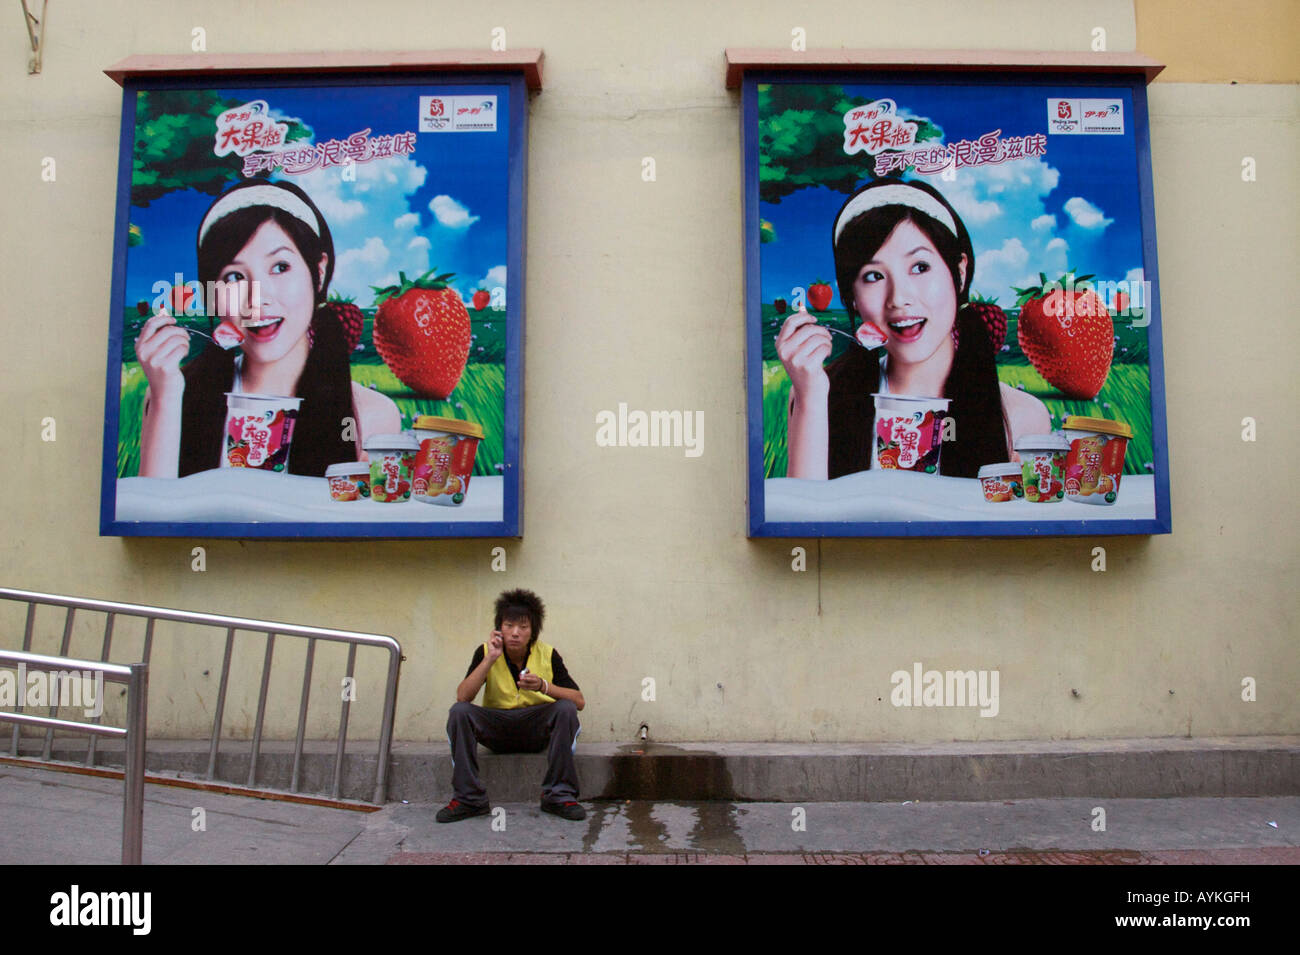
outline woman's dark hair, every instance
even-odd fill
[[[245,189],[257,187],[285,190],[305,204],[315,217],[317,230],[284,209],[269,205],[255,205],[235,210],[212,223],[201,241],[196,242],[199,282],[205,290],[220,279],[220,271],[231,262],[261,226],[268,221],[273,221],[291,237],[308,268],[315,291],[315,303],[318,307],[325,302],[334,267],[335,257],[331,233],[320,211],[304,191],[294,184],[255,179],[236,186],[224,193],[212,206]],[[322,255],[327,256],[323,282],[318,269]],[[207,303],[210,312],[213,303]]]
[[[526,617],[530,620],[531,630],[530,648],[541,633],[545,612],[545,607],[540,597],[532,591],[520,589],[503,592],[499,595],[495,603],[495,617],[494,628],[499,630],[504,620],[515,620]]]
[[[356,460],[355,443],[342,437],[344,419],[353,416],[349,352],[346,338],[337,317],[321,307],[326,301],[334,260],[332,237],[322,215],[306,193],[293,184],[252,180],[228,190],[222,197],[256,185],[286,190],[304,202],[316,217],[319,235],[298,217],[271,205],[250,206],[223,216],[211,225],[197,249],[200,282],[205,289],[220,278],[220,270],[231,262],[263,223],[274,220],[291,237],[307,265],[315,288],[316,309],[311,322],[312,345],[294,395],[302,400],[294,430],[288,471],[302,476],[323,476],[328,465]],[[179,476],[219,467],[224,444],[225,392],[233,389],[235,353],[210,345],[182,370],[187,382],[183,398]],[[319,263],[322,255],[327,256],[323,283],[320,279]]]
[[[876,207],[854,217],[844,227],[837,243],[832,232],[838,287],[842,304],[856,318],[853,288],[863,265],[871,260],[900,222],[909,220],[929,238],[947,266],[956,292],[957,312],[955,323],[959,345],[943,391],[950,400],[948,415],[956,421],[956,440],[945,445],[940,456],[940,473],[951,476],[975,477],[982,464],[1003,462],[1008,459],[1004,415],[992,346],[983,323],[967,304],[975,266],[972,242],[959,216],[939,192],[925,183],[886,179],[872,183],[850,197],[840,212],[862,191],[888,185],[919,190],[934,198],[948,211],[956,227],[956,235],[931,215],[909,205],[891,204]],[[853,439],[853,453],[839,453],[832,445],[828,476],[833,477],[867,468],[870,452],[871,434],[859,442]],[[870,395],[877,383],[863,363],[859,354],[845,362],[839,360],[827,369],[829,374],[855,367],[854,378],[867,377],[865,403],[873,405]],[[963,254],[967,258],[964,281],[959,263]],[[836,429],[836,414],[832,408],[832,435]]]

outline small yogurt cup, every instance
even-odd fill
[[[409,501],[411,494],[411,479],[414,459],[419,447],[414,437],[407,433],[378,434],[365,441],[364,448],[369,458],[371,500],[380,503],[395,503]]]
[[[425,415],[415,418],[413,433],[420,445],[415,459],[412,482],[412,495],[415,500],[425,503],[452,506],[458,506],[465,500],[473,470],[477,446],[484,435],[483,428],[477,423],[455,419]]]
[[[1064,499],[1064,460],[1070,444],[1058,431],[1047,434],[1022,436],[1015,444],[1015,449],[1021,459],[1024,500],[1031,503],[1053,503]]]
[[[280,473],[287,473],[293,433],[301,399],[296,397],[226,392],[227,406],[221,467],[253,468]]]
[[[875,416],[873,427],[872,468],[907,470],[923,473],[939,474],[942,428],[951,401],[941,398],[873,393]]]
[[[985,465],[980,468],[978,475],[985,500],[991,503],[1000,503],[1020,499],[1024,497],[1022,465],[1016,462],[1006,462]]]
[[[370,464],[366,462],[351,462],[331,465],[325,471],[331,501],[346,502],[356,501],[370,496]]]
[[[1133,434],[1131,427],[1123,422],[1069,415],[1063,423],[1064,433],[1070,444],[1065,463],[1065,494],[1067,499],[1083,503],[1103,505],[1113,504],[1117,498],[1127,445]]]

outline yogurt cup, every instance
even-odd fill
[[[459,506],[466,497],[473,469],[477,446],[484,435],[483,428],[477,423],[455,419],[424,415],[415,418],[413,434],[419,443],[412,477],[412,497],[424,503],[452,506]]]
[[[1022,436],[1015,444],[1015,449],[1021,459],[1024,500],[1031,503],[1053,503],[1064,499],[1064,465],[1070,442],[1058,432],[1047,434]]]
[[[325,472],[331,500],[338,502],[350,502],[370,497],[370,464],[366,462],[351,462],[330,465]]]
[[[1131,427],[1123,422],[1069,415],[1063,423],[1064,433],[1070,444],[1065,463],[1065,494],[1067,499],[1083,503],[1103,505],[1113,504],[1117,498],[1127,445],[1133,434]]]
[[[985,500],[991,503],[1000,503],[1020,499],[1024,497],[1022,465],[1016,462],[1006,462],[986,465],[980,468],[978,475]]]
[[[293,432],[301,399],[294,397],[228,392],[221,467],[252,468],[287,474]]]
[[[418,449],[418,442],[409,433],[378,434],[365,441],[364,448],[369,458],[371,500],[380,503],[395,503],[409,501],[411,494],[411,479],[414,459]]]
[[[872,393],[875,403],[875,417],[873,427],[872,468],[907,470],[923,473],[939,474],[942,426],[950,403],[948,399],[941,398]]]

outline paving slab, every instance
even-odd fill
[[[835,803],[587,801],[588,818],[575,822],[542,813],[536,803],[501,802],[492,814],[450,824],[435,823],[437,804],[392,802],[377,811],[365,812],[151,785],[146,786],[144,857],[145,864],[442,864],[452,863],[609,864],[745,863],[750,864],[1300,864],[1300,796],[1153,799],[1069,798],[975,802]],[[0,764],[0,864],[115,864],[120,858],[123,785],[120,780]],[[1105,830],[1097,828],[1099,809],[1104,810]]]

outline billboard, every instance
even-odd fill
[[[1145,94],[1142,76],[932,72],[842,74],[746,73],[743,92],[749,440],[749,526],[751,536],[951,536],[1155,533],[1170,530],[1158,287]]]
[[[510,75],[429,73],[379,76],[292,75],[129,80],[125,86],[106,392],[101,534],[257,537],[397,537],[512,536],[520,533],[520,436],[522,381],[525,110],[523,79]]]

